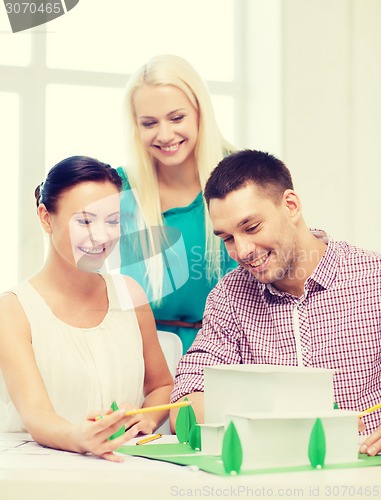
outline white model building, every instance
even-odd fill
[[[310,465],[308,451],[311,433],[317,419],[322,422],[326,449],[324,464],[353,462],[358,460],[358,413],[351,411],[333,410],[333,370],[299,367],[291,367],[268,365],[222,365],[205,368],[205,423],[201,425],[201,443],[202,453],[220,455],[224,432],[231,420],[235,424],[242,447],[242,469],[255,469]]]

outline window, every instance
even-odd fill
[[[232,81],[234,77],[234,0],[194,0],[190,3],[183,0],[143,0],[135,2],[126,2],[126,0],[110,0],[106,2],[81,1],[70,14],[70,21],[64,16],[55,21],[56,31],[47,33],[47,67],[62,69],[123,74],[131,74],[155,53],[172,53],[186,58],[198,70],[205,80],[220,81]]]
[[[154,54],[173,53],[188,59],[208,84],[221,130],[230,142],[237,143],[237,103],[240,97],[239,74],[236,57],[237,49],[236,11],[242,3],[231,0],[194,0],[190,3],[183,0],[142,0],[138,2],[81,0],[76,7],[57,19],[28,31],[12,34],[4,10],[0,15],[0,129],[2,140],[2,155],[6,171],[7,184],[6,195],[1,202],[2,213],[10,214],[3,226],[8,242],[1,250],[2,261],[7,263],[1,289],[33,273],[42,264],[45,239],[39,227],[34,208],[34,189],[51,166],[65,157],[76,154],[91,155],[118,167],[123,162],[124,148],[122,133],[122,99],[127,77]]]
[[[4,11],[0,13],[0,65],[19,66],[26,66],[30,64],[31,60],[31,34],[26,32],[19,36],[7,35],[10,31],[10,27],[8,19]]]
[[[19,149],[19,99],[16,93],[0,92],[0,129],[2,161],[1,171],[6,175],[2,180],[2,186],[0,200],[0,213],[2,214],[1,223],[2,234],[1,241],[1,287],[3,291],[15,285],[17,278],[19,236],[18,232],[19,208],[19,158],[17,153]]]
[[[54,164],[66,157],[78,154],[95,157],[116,167],[123,163],[123,150],[121,110],[121,104],[123,97],[123,89],[119,89],[89,86],[51,84],[47,86],[46,97],[46,170],[50,169]]]

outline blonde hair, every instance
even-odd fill
[[[199,174],[200,183],[203,190],[210,174],[222,158],[236,149],[224,139],[217,125],[210,95],[205,83],[189,63],[183,58],[173,55],[159,55],[152,58],[129,78],[126,88],[124,103],[126,133],[127,137],[128,175],[131,187],[135,188],[148,232],[150,227],[163,225],[158,185],[154,159],[146,150],[141,141],[134,108],[134,94],[142,85],[157,86],[166,86],[170,85],[177,88],[183,92],[197,111],[199,116],[199,126],[197,142],[195,148],[195,156]],[[206,258],[208,262],[209,277],[215,271],[219,277],[221,242],[214,235],[206,204],[205,211]],[[163,271],[157,259],[153,269],[148,270],[149,281],[153,290],[160,295]],[[149,242],[155,246],[152,235]],[[159,253],[155,251],[150,255],[155,255]]]

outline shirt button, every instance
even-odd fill
[[[304,355],[305,354],[308,352],[308,348],[304,347],[301,349],[301,351]]]

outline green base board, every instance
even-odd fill
[[[232,475],[225,471],[222,461],[220,456],[203,455],[198,451],[193,450],[188,444],[173,443],[175,444],[156,444],[140,446],[124,446],[116,450],[127,455],[142,457],[171,463],[179,465],[192,466],[196,467],[200,470],[214,474],[227,476]],[[324,466],[324,470],[377,466],[381,465],[381,456],[370,457],[363,454],[359,454],[359,461],[350,463],[330,464]],[[312,466],[295,466],[291,467],[272,468],[249,470],[241,470],[238,475],[253,475],[286,472],[308,471],[315,470]]]

